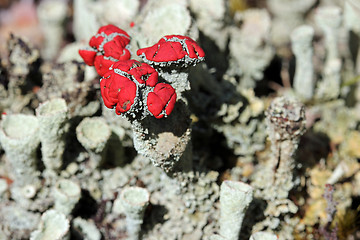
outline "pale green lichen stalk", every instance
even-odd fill
[[[102,153],[104,152],[108,139],[110,138],[111,132],[110,128],[103,118],[99,117],[94,117],[88,118],[83,119],[77,127],[76,130],[77,139],[82,145],[90,154],[90,156],[93,162],[93,168],[97,167],[100,163],[102,159]]]
[[[72,180],[64,179],[60,179],[56,184],[53,189],[53,193],[55,205],[54,207],[57,211],[66,214],[64,215],[69,215],[72,211],[74,207],[79,200],[81,196],[81,189],[79,184]]]
[[[19,114],[15,114],[13,115],[4,115],[1,122],[0,139],[1,144],[6,153],[10,176],[16,186],[23,187],[29,183],[34,184],[38,178],[39,173],[36,169],[36,160],[37,162],[36,150],[40,142],[39,135],[39,124],[38,119],[34,116]]]
[[[316,24],[320,27],[323,32],[325,36],[325,45],[327,53],[326,58],[325,65],[329,64],[333,60],[339,58],[339,50],[338,45],[339,31],[342,21],[342,17],[341,8],[336,6],[324,6],[318,8],[315,16],[315,20]]]
[[[271,32],[272,38],[272,42],[276,47],[285,45],[290,41],[289,37],[292,30],[298,26],[304,23],[303,17],[311,8],[317,1],[315,0],[268,0],[267,3],[268,8],[272,14],[272,27]]]
[[[65,240],[69,239],[69,227],[70,229],[69,221],[63,213],[58,212],[55,210],[48,210],[41,216],[41,220],[37,230],[36,230],[31,233],[30,240]]]
[[[62,159],[65,147],[65,137],[68,127],[67,123],[69,111],[65,100],[60,98],[56,98],[45,102],[39,106],[36,110],[36,114],[39,121],[39,131],[41,143],[42,160],[47,170],[51,170],[58,171],[61,167],[63,162]]]
[[[274,50],[272,45],[267,41],[270,37],[271,21],[270,13],[263,9],[250,9],[238,14],[239,22],[241,22],[241,28],[235,27],[230,29],[230,38],[229,47],[230,55],[229,68],[227,71],[227,76],[240,75],[241,79],[238,85],[238,89],[250,88],[254,88],[258,82],[264,77],[264,70],[270,63],[274,56]],[[258,29],[255,31],[252,29]]]
[[[257,232],[255,233],[250,236],[250,240],[277,240],[278,238],[275,234],[267,232]]]
[[[337,98],[340,92],[341,76],[342,61],[339,52],[339,41],[341,34],[340,29],[342,21],[342,11],[340,7],[334,6],[324,6],[318,8],[315,17],[315,21],[319,28],[323,31],[326,51],[326,56],[325,63],[323,69],[323,78],[321,82],[319,82],[317,92],[317,98],[324,99],[330,99]]]
[[[102,237],[100,232],[93,221],[90,219],[86,220],[79,217],[76,217],[72,222],[72,226],[75,231],[80,233],[84,239],[91,240],[101,240]]]
[[[311,99],[313,95],[314,91],[314,75],[312,59],[313,56],[312,41],[314,34],[314,29],[310,26],[304,25],[296,28],[291,34],[292,50],[296,58],[296,67],[294,79],[294,89],[297,94],[305,99]]]
[[[143,220],[145,210],[149,203],[150,194],[146,189],[138,187],[129,187],[122,190],[119,200],[124,212],[126,216],[126,226],[129,240],[137,240],[141,239],[141,227]]]
[[[266,219],[258,223],[254,226],[253,230],[258,231],[267,228],[278,231],[284,230],[284,232],[292,232],[296,224],[296,221],[281,221],[280,218],[282,215],[285,219],[289,219],[289,215],[297,213],[298,207],[288,198],[290,190],[294,188],[296,184],[293,173],[295,166],[295,154],[301,137],[305,131],[305,108],[303,104],[294,98],[284,96],[275,98],[270,105],[266,112],[266,120],[267,130],[271,144],[271,149],[272,153],[270,158],[266,161],[265,165],[258,169],[252,176],[252,186],[256,187],[255,196],[267,200],[267,206],[264,212]],[[288,235],[282,237],[288,240]]]
[[[67,15],[67,3],[63,1],[55,0],[50,0],[46,1],[41,1],[37,9],[37,13],[40,25],[43,32],[44,40],[45,40],[43,46],[42,52],[42,56],[46,59],[52,59],[57,56],[58,51],[61,47],[62,41],[62,35],[64,34],[63,23]]]
[[[238,182],[228,180],[223,182],[220,188],[220,220],[219,218],[220,228],[219,235],[228,240],[238,240],[239,238],[242,223],[244,219],[245,213],[251,202],[253,198],[253,188],[249,185],[242,182]]]
[[[288,196],[288,192],[294,187],[293,178],[293,172],[295,165],[295,160],[294,155],[301,137],[305,131],[305,108],[302,103],[293,98],[283,97],[279,97],[274,99],[270,106],[266,112],[266,118],[267,130],[271,144],[272,154],[271,161],[272,163],[273,179],[270,179],[268,192],[264,198],[272,200],[277,199],[286,199]],[[275,187],[277,189],[273,191]]]

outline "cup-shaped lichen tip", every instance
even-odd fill
[[[48,239],[57,240],[61,240],[68,234],[69,230],[69,221],[63,213],[59,213],[58,211],[54,210],[48,210],[42,215],[41,220],[39,226],[39,228],[31,233],[30,240],[50,240]]]
[[[92,151],[96,153],[99,153],[103,151],[106,144],[111,134],[110,128],[107,124],[102,118],[98,117],[93,117],[91,118],[87,118],[83,119],[79,125],[77,126],[76,131],[77,137],[79,141],[88,151]]]
[[[229,240],[238,240],[242,223],[246,211],[249,205],[253,198],[253,188],[249,185],[241,182],[226,180],[221,184],[220,191],[220,207],[221,211],[220,220],[220,235],[224,237]]]
[[[55,208],[56,210],[65,214],[70,214],[76,204],[79,200],[81,195],[81,189],[78,183],[75,182],[71,180],[65,179],[60,179],[56,184],[53,190],[53,192],[55,200]]]

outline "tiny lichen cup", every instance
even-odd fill
[[[100,163],[102,158],[101,154],[104,152],[107,142],[110,137],[111,133],[111,129],[110,128],[103,118],[99,117],[94,117],[90,118],[84,118],[77,127],[76,130],[77,139],[82,145],[89,153],[94,162],[96,168]]]
[[[238,240],[241,228],[245,213],[253,198],[253,188],[249,185],[241,182],[226,180],[221,184],[220,191],[220,230],[219,232],[220,236],[224,237],[228,240]]]
[[[69,239],[69,227],[70,229],[69,221],[64,214],[52,209],[51,209],[42,214],[38,229],[32,232],[30,236],[30,240],[50,240],[48,239],[57,240],[65,240]]]
[[[65,215],[69,215],[72,211],[74,207],[79,200],[81,196],[81,189],[78,183],[75,182],[71,180],[65,179],[60,179],[56,184],[53,189],[54,198],[55,200],[55,204],[54,208],[58,211],[64,213]]]
[[[56,98],[45,102],[39,106],[36,110],[36,114],[40,124],[40,135],[41,145],[42,159],[46,168],[55,171],[59,170],[62,165],[62,158],[65,147],[65,141],[64,137],[67,130],[68,108],[65,100],[60,98]]]
[[[32,182],[37,179],[38,173],[36,169],[36,150],[40,142],[39,135],[39,124],[38,119],[34,116],[19,114],[15,114],[11,115],[4,115],[0,128],[0,141],[2,146],[6,153],[7,160],[9,165],[8,167],[11,178],[17,186],[25,186],[27,183]]]
[[[128,235],[130,240],[136,240],[140,239],[141,227],[143,220],[145,210],[149,203],[150,196],[149,192],[145,188],[137,187],[128,187],[123,189],[120,195],[119,199],[125,213],[126,217],[126,223]]]

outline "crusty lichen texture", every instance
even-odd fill
[[[296,163],[295,158],[295,153],[298,147],[300,137],[304,134],[306,121],[305,116],[305,106],[294,97],[287,97],[283,96],[274,99],[266,111],[266,121],[268,136],[271,143],[271,155],[263,167],[258,169],[253,176],[253,180],[252,185],[256,188],[255,192],[255,196],[260,197],[267,201],[267,206],[265,212],[266,219],[262,222],[258,223],[255,229],[260,230],[264,228],[269,228],[274,230],[278,228],[288,229],[295,228],[296,220],[292,222],[285,220],[286,223],[281,223],[281,221],[277,218],[284,215],[286,219],[289,215],[297,213],[298,208],[289,198],[289,193],[296,185],[296,181],[294,177],[294,172]]]
[[[55,210],[49,210],[42,214],[40,222],[37,230],[33,231],[30,236],[30,240],[38,240],[55,239],[53,240],[69,239],[70,235],[69,230],[70,226],[69,221],[63,213],[58,212]]]
[[[49,170],[58,171],[63,163],[62,159],[65,146],[65,141],[66,133],[68,129],[68,123],[67,123],[69,111],[65,100],[61,98],[58,98],[45,102],[39,106],[36,110],[36,114],[39,121],[40,132],[39,132],[41,144],[42,159],[46,168]]]
[[[360,202],[360,0],[100,0],[32,0],[0,1],[0,239],[122,240],[126,239],[161,240],[268,240],[358,239],[360,230],[355,228]]]
[[[312,41],[314,35],[314,31],[313,27],[307,25],[303,25],[296,28],[291,34],[292,50],[296,57],[296,67],[294,79],[294,89],[299,96],[307,100],[312,98],[314,93],[314,76],[312,59],[313,55]]]
[[[233,181],[224,181],[220,188],[220,222],[219,220],[220,226],[219,234],[226,239],[231,240],[235,240],[239,239],[240,231],[245,215],[245,213],[251,202],[253,198],[253,188],[245,183]]]
[[[0,137],[1,144],[5,151],[6,151],[7,161],[9,165],[8,168],[11,174],[11,178],[15,180],[16,185],[23,186],[37,179],[38,175],[36,168],[36,162],[37,158],[36,153],[36,149],[40,143],[39,132],[39,124],[38,119],[34,116],[19,114],[15,114],[13,115],[5,116],[1,122]]]
[[[276,190],[276,195],[269,196],[269,200],[287,198],[289,192],[294,185],[293,183],[293,176],[292,172],[294,168],[295,162],[294,155],[301,137],[305,131],[305,125],[306,121],[305,116],[305,109],[303,104],[294,98],[283,97],[279,97],[274,99],[266,112],[266,119],[268,136],[271,143],[272,153],[273,154],[271,158],[273,163],[271,170],[274,171],[274,178],[271,184]],[[269,190],[269,194],[273,194],[270,189]]]
[[[149,193],[146,189],[138,187],[130,187],[122,190],[121,195],[120,193],[119,200],[121,205],[126,216],[126,225],[130,240],[136,240],[141,239],[141,227],[143,220],[145,210],[149,203],[150,197]]]
[[[189,113],[187,109],[188,102],[182,95],[184,91],[190,91],[190,84],[188,78],[188,68],[204,61],[205,52],[191,37],[180,35],[165,35],[153,46],[138,49],[137,53],[144,62],[132,60],[128,48],[130,37],[125,31],[113,25],[107,25],[100,28],[97,34],[92,37],[89,42],[90,48],[80,49],[79,53],[87,65],[93,66],[102,77],[100,81],[101,94],[104,104],[107,108],[114,109],[116,114],[126,117],[132,124],[134,146],[137,151],[151,159],[155,166],[159,166],[171,176],[175,170],[175,164],[181,170],[191,170],[191,148],[190,144],[191,136]],[[77,133],[80,143],[84,141],[78,127]],[[155,120],[167,117],[167,121]]]

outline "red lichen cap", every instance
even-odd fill
[[[99,34],[103,33],[107,35],[109,35],[113,33],[117,33],[121,34],[125,36],[129,39],[130,39],[130,36],[123,30],[119,28],[114,25],[110,24],[103,26],[99,28],[98,33]]]
[[[153,91],[148,94],[147,101],[147,106],[150,113],[156,118],[162,118],[162,117],[170,115],[174,107],[176,100],[176,94],[175,90],[171,85],[164,83],[157,83]]]
[[[205,55],[204,51],[202,49],[194,40],[189,37],[180,35],[167,35],[161,39],[154,45],[150,47],[139,49],[136,54],[143,58],[144,61],[150,64],[156,64],[165,65],[178,64],[193,65],[203,60]]]
[[[148,60],[156,62],[163,62],[176,61],[181,59],[185,57],[186,53],[181,44],[177,42],[165,42],[163,41],[151,47],[140,49],[137,51],[137,55],[141,56],[143,53],[145,57]]]
[[[97,72],[100,76],[104,76],[109,70],[109,69],[115,62],[101,55],[97,55],[95,58],[94,65]]]
[[[125,60],[130,59],[131,55],[129,50],[130,36],[126,32],[119,28],[115,26],[110,24],[102,27],[98,30],[97,34],[90,39],[89,44],[91,48],[87,48],[79,50],[79,55],[83,58],[85,63],[90,66],[95,66],[96,69],[99,75],[102,76],[108,71],[110,66],[116,62],[120,60]]]
[[[126,76],[126,75],[130,75],[140,84],[144,84],[147,86],[154,87],[158,81],[158,74],[156,70],[149,65],[135,60],[127,60],[125,61],[120,61],[116,62],[113,66],[113,69],[116,69],[117,73]]]
[[[130,36],[123,30],[111,24],[110,24],[108,25],[107,25],[100,27],[96,35],[91,38],[89,42],[89,45],[94,48],[98,49],[106,37],[107,37],[112,34],[116,33],[117,36],[121,36],[124,40],[122,41],[127,42],[125,45],[129,44],[130,40]]]
[[[120,82],[118,90],[119,91],[118,96],[118,103],[116,106],[116,114],[121,115],[119,114],[124,113],[128,111],[134,103],[137,91],[137,89],[136,84],[127,78],[124,79],[124,80]]]
[[[100,46],[103,41],[104,41],[105,37],[105,36],[100,35],[96,34],[98,35],[93,36],[89,41],[90,48],[91,47],[95,49],[99,49]]]
[[[110,94],[109,95],[110,87],[113,81],[117,81],[116,78],[117,76],[113,74],[110,73],[112,72],[109,72],[101,78],[100,82],[100,86],[101,94],[104,104],[107,108],[113,108],[116,106],[117,102],[117,97],[112,98]]]
[[[137,91],[137,85],[128,78],[115,73],[110,71],[100,80],[101,93],[105,106],[109,108],[115,108],[115,112],[119,115],[119,114],[127,112],[131,107],[134,103]]]
[[[92,49],[81,49],[78,51],[80,55],[83,59],[85,63],[86,64],[90,66],[94,66],[95,57],[97,52],[98,51],[96,51]]]
[[[170,115],[174,107],[176,100],[176,93],[174,88],[170,85],[166,83],[158,83],[158,73],[152,67],[145,63],[141,63],[135,60],[117,61],[106,74],[105,73],[100,82],[101,94],[105,106],[109,108],[115,108],[116,114],[120,115],[129,112],[128,116],[146,116],[147,114],[134,115],[133,113],[140,113],[146,110],[158,119]],[[146,105],[144,103],[147,94]],[[131,107],[136,105],[136,109]]]
[[[129,43],[128,39],[125,39],[120,36],[116,36],[110,41],[106,42],[103,46],[104,56],[109,57],[111,57],[118,60],[125,60],[130,59],[131,55],[129,50],[126,48]]]
[[[157,84],[158,80],[158,72],[148,64],[144,63],[137,62],[136,67],[133,68],[128,72],[133,75],[136,80],[141,84],[145,84],[147,86],[153,87]]]

